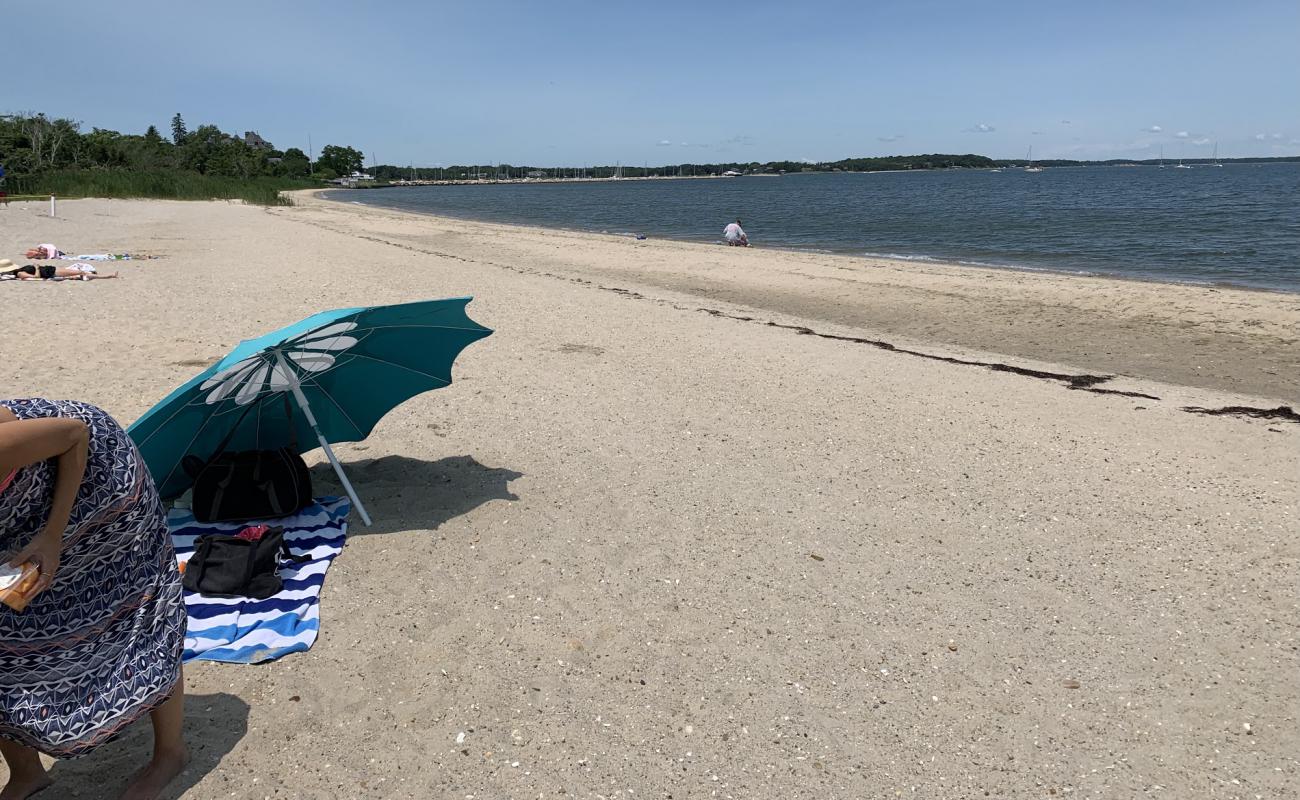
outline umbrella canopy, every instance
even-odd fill
[[[128,428],[165,499],[179,495],[193,483],[180,464],[188,454],[207,461],[228,437],[227,450],[273,449],[297,442],[300,453],[323,447],[367,524],[368,519],[328,444],[364,440],[383,415],[412,396],[451,384],[451,365],[463,348],[493,332],[469,319],[464,310],[471,298],[454,298],[397,305],[353,308],[322,312],[258,338],[242,341],[231,353],[171,393]]]

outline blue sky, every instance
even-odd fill
[[[0,112],[41,111],[100,127],[140,133],[151,123],[165,131],[173,113],[180,111],[191,128],[208,121],[230,131],[256,130],[279,147],[349,143],[383,163],[625,164],[787,159],[830,160],[848,156],[945,152],[1022,158],[1032,144],[1036,158],[1155,157],[1208,156],[1215,141],[1222,156],[1300,155],[1300,1],[1160,2],[747,2],[475,2],[223,2],[213,3],[60,0],[6,4],[6,30],[56,42],[11,53],[0,76]]]

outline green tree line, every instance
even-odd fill
[[[243,183],[250,186],[295,188],[344,175],[361,167],[364,155],[351,147],[326,144],[314,165],[300,148],[278,150],[257,139],[252,144],[209,123],[190,130],[179,113],[172,118],[169,138],[152,125],[139,135],[95,127],[86,133],[79,122],[34,113],[0,115],[0,163],[8,174],[3,189],[12,195],[45,193],[60,189],[66,194],[89,194],[92,187],[113,192],[110,196],[202,197],[204,185],[213,187],[213,197],[230,196]],[[133,194],[134,186],[145,194]]]

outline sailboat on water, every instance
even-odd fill
[[[1213,166],[1221,168],[1223,165],[1219,160],[1217,152],[1217,140],[1214,145],[1213,157]]]
[[[1042,168],[1035,165],[1032,158],[1032,146],[1028,150],[1027,159],[1028,165],[1026,166],[1024,171],[1033,173],[1042,172]]]
[[[1174,168],[1181,169],[1192,169],[1191,165],[1186,165],[1183,163],[1183,159],[1180,151],[1179,163]]]
[[[1163,163],[1163,146],[1161,145],[1160,150],[1158,169],[1163,169],[1166,167]]]

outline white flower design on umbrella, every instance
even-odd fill
[[[292,365],[306,373],[319,373],[335,365],[337,355],[358,343],[357,337],[344,335],[358,326],[353,322],[333,324],[307,332],[276,347],[240,361],[212,376],[201,384],[200,390],[212,390],[206,395],[205,403],[209,405],[218,403],[233,395],[235,403],[240,406],[248,405],[265,392],[281,392],[291,388],[298,376],[287,374],[284,365]]]

